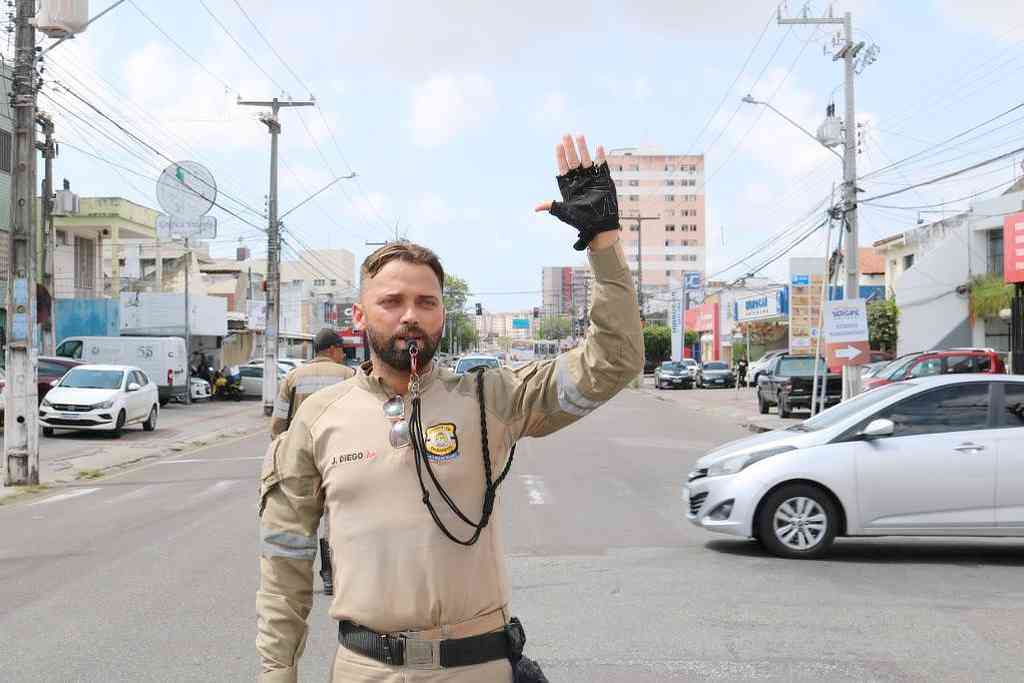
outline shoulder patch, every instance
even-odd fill
[[[459,457],[456,427],[455,423],[445,422],[429,426],[424,433],[424,439],[429,459],[435,463],[449,462]]]

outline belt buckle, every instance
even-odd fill
[[[440,646],[441,640],[429,640],[409,638],[403,634],[404,648],[404,661],[407,668],[418,670],[438,670],[442,668],[440,662]]]

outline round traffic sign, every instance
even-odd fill
[[[168,166],[162,173],[157,182],[157,199],[163,209],[172,217],[183,219],[196,219],[205,215],[213,206],[217,196],[217,188],[215,180],[209,170],[200,164],[192,161],[183,161]]]

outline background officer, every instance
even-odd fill
[[[318,390],[342,381],[354,375],[354,370],[344,365],[345,356],[341,339],[333,329],[323,327],[314,338],[314,349],[316,356],[312,361],[290,371],[282,382],[275,402],[271,425],[271,436],[276,437],[287,430],[292,419],[302,402]],[[328,539],[327,517],[323,517],[320,532],[321,575],[325,595],[333,595],[333,586],[330,549]]]

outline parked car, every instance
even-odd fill
[[[836,536],[1024,536],[1024,377],[986,374],[960,374],[907,380],[866,392],[789,429],[761,434],[724,445],[698,460],[684,488],[690,522],[710,531],[757,539],[766,551],[786,558],[814,558],[824,555]]]
[[[886,384],[907,379],[946,374],[1006,374],[1005,365],[998,353],[991,349],[959,349],[937,350],[908,354],[894,361],[887,367],[879,371],[873,376],[865,380],[864,389],[873,389]]]
[[[810,409],[815,371],[815,359],[811,356],[798,356],[783,354],[773,359],[766,371],[761,374],[757,387],[757,399],[760,414],[768,414],[770,406],[778,406],[779,417],[791,418],[793,408]],[[826,380],[825,405],[830,406],[840,402],[842,391],[842,375],[835,373],[826,373],[826,361],[819,358],[818,367],[819,381]]]
[[[756,387],[760,376],[766,372],[774,359],[788,351],[785,350],[768,351],[760,358],[749,365],[747,371],[748,383]]]
[[[675,387],[687,389],[692,389],[694,384],[694,379],[688,370],[687,366],[681,362],[665,361],[655,369],[654,376],[654,380],[656,389],[669,388]]]
[[[42,402],[46,395],[59,381],[69,369],[83,363],[79,361],[61,357],[39,356],[37,364],[37,404]],[[6,395],[6,375],[0,370],[0,416],[4,412]]]
[[[251,397],[262,398],[262,393],[264,370],[262,362],[258,364],[244,365],[238,367],[242,388],[242,393],[244,397]],[[278,382],[280,383],[291,369],[290,367],[282,363],[278,363]]]
[[[699,369],[699,363],[695,359],[691,358],[682,358],[680,362],[684,365],[690,377],[696,380],[697,373]]]
[[[463,374],[477,367],[496,368],[500,368],[500,362],[498,358],[494,356],[476,355],[471,355],[460,358],[457,362],[454,370],[456,374]]]
[[[211,384],[207,380],[196,377],[190,378],[191,386],[191,397],[192,401],[210,400],[212,396]]]
[[[700,365],[696,374],[696,386],[701,388],[718,387],[735,387],[735,376],[728,363],[717,361],[709,361]]]
[[[70,369],[41,402],[39,416],[43,436],[53,436],[55,429],[96,430],[109,432],[116,437],[120,436],[125,425],[140,423],[145,431],[155,431],[159,412],[159,390],[141,369],[135,366],[91,364],[83,364]]]
[[[285,366],[288,371],[296,368],[309,362],[309,361],[303,359],[282,357],[277,359],[277,363],[281,366]],[[251,366],[262,366],[265,360],[261,359],[253,359],[247,364]]]
[[[655,358],[651,358],[645,357],[644,366],[644,374],[653,374],[659,365],[661,361]]]
[[[149,379],[158,389],[161,407],[172,400],[185,401],[187,388],[187,355],[184,338],[176,337],[116,337],[83,336],[66,338],[56,347],[56,355],[89,363],[128,364],[141,368]]]
[[[880,371],[891,364],[892,360],[884,360],[882,361],[872,362],[857,366],[860,371],[862,380],[866,380],[873,376]]]

